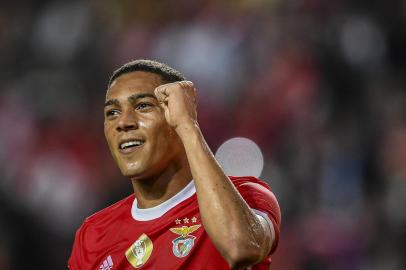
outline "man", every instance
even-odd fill
[[[131,179],[134,194],[87,218],[77,232],[69,265],[70,270],[115,269],[243,269],[252,265],[254,269],[269,269],[270,254],[275,250],[279,236],[280,212],[278,204],[273,194],[265,183],[252,177],[226,177],[206,143],[198,125],[196,109],[196,90],[192,82],[186,80],[181,73],[161,63],[148,60],[137,60],[128,63],[114,72],[109,82],[106,94],[104,132],[112,155],[123,174]]]

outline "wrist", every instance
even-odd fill
[[[200,134],[200,129],[198,123],[195,121],[188,121],[178,125],[175,129],[175,130],[181,139],[183,140],[187,138],[189,138],[194,135]]]

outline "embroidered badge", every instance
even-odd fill
[[[172,241],[173,245],[173,252],[175,256],[181,258],[187,256],[191,250],[193,248],[196,237],[192,235],[189,235],[202,226],[198,224],[196,225],[188,226],[184,226],[180,227],[170,228],[170,231],[180,236],[175,239]]]
[[[125,253],[126,258],[133,267],[138,268],[142,267],[147,261],[149,258],[152,252],[153,248],[153,244],[151,240],[146,234],[142,234],[127,250]]]

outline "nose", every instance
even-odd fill
[[[121,115],[117,125],[116,130],[120,132],[125,131],[133,130],[138,129],[138,125],[136,117],[134,112],[130,111],[126,111],[121,114]]]

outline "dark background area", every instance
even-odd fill
[[[279,248],[274,255],[271,269],[286,270],[313,269],[406,270],[405,254],[406,248],[406,105],[406,1],[290,0],[182,1],[120,1],[93,0],[89,1],[1,1],[0,8],[0,270],[39,269],[66,269],[75,231],[86,216],[130,194],[132,189],[129,181],[121,176],[108,152],[103,133],[103,104],[107,81],[112,71],[131,59],[150,58],[165,62],[181,71],[196,84],[199,91],[199,122],[213,152],[226,140],[233,137],[248,137],[259,145],[265,158],[265,165],[261,178],[270,183],[279,200],[282,212],[282,231]]]

